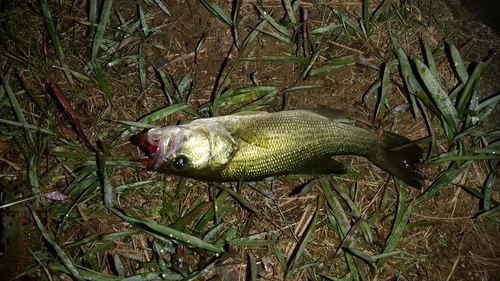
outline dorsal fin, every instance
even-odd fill
[[[247,116],[257,115],[264,114],[269,114],[268,112],[262,111],[241,111],[243,112],[238,112],[230,114],[230,115]]]
[[[345,111],[339,109],[323,108],[320,108],[316,109],[309,109],[304,111],[309,111],[329,119],[334,119],[347,118],[349,117],[349,113]]]

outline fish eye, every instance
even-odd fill
[[[187,157],[185,156],[179,156],[175,158],[173,164],[174,168],[179,171],[185,170],[189,165],[189,161]]]

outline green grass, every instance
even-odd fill
[[[43,248],[18,259],[30,266],[25,273],[37,270],[44,280],[60,280],[63,273],[76,280],[208,280],[214,273],[236,268],[249,280],[264,278],[326,280],[367,280],[389,268],[388,259],[401,260],[412,255],[404,249],[406,232],[428,222],[409,222],[413,212],[455,182],[473,164],[486,165],[489,171],[483,186],[457,185],[481,203],[475,219],[478,224],[498,223],[499,210],[496,166],[499,159],[498,132],[486,132],[480,127],[496,105],[499,95],[478,101],[477,81],[495,56],[490,55],[469,70],[457,48],[451,43],[447,55],[457,82],[446,86],[428,42],[424,37],[422,54],[411,52],[399,44],[401,33],[379,32],[386,23],[410,24],[403,8],[388,0],[373,8],[366,0],[359,9],[346,10],[316,5],[318,14],[334,13],[338,18],[324,21],[305,36],[301,31],[299,2],[285,1],[277,11],[257,3],[253,8],[257,19],[249,31],[240,23],[244,1],[236,1],[229,11],[212,1],[199,1],[229,32],[235,50],[220,69],[209,100],[198,102],[195,73],[191,70],[181,73],[159,67],[149,71],[148,49],[167,50],[168,24],[152,24],[151,10],[165,17],[172,16],[172,9],[166,1],[143,1],[134,9],[122,9],[117,1],[89,2],[88,12],[72,27],[83,30],[78,53],[61,38],[68,35],[57,28],[61,9],[46,1],[39,1],[43,28],[47,30],[56,57],[32,59],[33,54],[13,45],[32,47],[34,43],[10,33],[5,24],[0,36],[8,62],[1,70],[0,107],[0,130],[5,151],[19,154],[21,171],[10,165],[0,175],[16,173],[25,181],[24,197],[33,197],[30,214],[43,238]],[[370,212],[358,201],[367,193],[359,188],[365,167],[355,165],[345,181],[328,175],[302,183],[301,198],[309,198],[300,221],[292,221],[274,194],[280,187],[280,181],[230,184],[209,184],[139,171],[143,166],[132,153],[127,141],[131,134],[166,123],[173,124],[180,118],[206,117],[235,112],[295,107],[287,98],[289,94],[326,89],[319,81],[356,62],[355,55],[335,53],[325,46],[333,37],[370,43],[373,36],[382,36],[393,44],[380,51],[382,65],[363,99],[363,106],[369,110],[375,124],[390,124],[398,130],[403,108],[410,108],[416,121],[424,123],[431,136],[420,141],[429,144],[429,156],[423,169],[441,169],[439,174],[430,174],[429,187],[417,195],[402,182],[376,174],[376,183],[381,189],[375,193]],[[236,84],[240,67],[247,63],[296,68],[292,76],[282,84],[261,83],[256,79],[243,85]],[[271,41],[287,51],[266,56],[250,55],[265,40]],[[155,110],[136,111],[144,96],[155,86],[160,94],[151,105]],[[75,104],[82,100],[103,111],[86,120]],[[34,86],[37,81],[58,82],[60,92],[67,100],[55,97],[52,90]],[[406,91],[407,106],[398,104],[391,90],[401,85]],[[374,228],[389,220],[389,231],[382,241],[374,236]],[[20,73],[26,72],[24,61],[34,61],[27,83],[20,83]],[[57,189],[69,197],[47,201],[46,193]],[[197,57],[207,45],[205,32],[195,49]],[[133,65],[133,71],[125,74],[126,64]],[[47,68],[53,63],[60,65],[47,73]],[[5,15],[6,24],[16,20]],[[15,229],[7,234],[21,235]]]

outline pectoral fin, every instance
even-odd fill
[[[256,133],[251,130],[247,130],[246,128],[238,128],[231,134],[234,138],[246,143],[252,146],[263,148],[270,148],[271,146],[270,140],[266,135],[261,132],[260,133]]]

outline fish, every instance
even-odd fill
[[[287,174],[345,174],[347,170],[346,166],[331,157],[339,155],[352,155],[364,157],[378,167],[413,187],[420,188],[424,179],[418,166],[423,155],[423,149],[403,136],[369,127],[358,126],[355,120],[341,109],[322,109],[293,110],[274,112],[255,111],[239,113],[223,116],[196,119],[186,124],[151,129],[131,137],[129,141],[150,155],[146,170],[159,172],[209,182],[221,182],[256,181]]]

